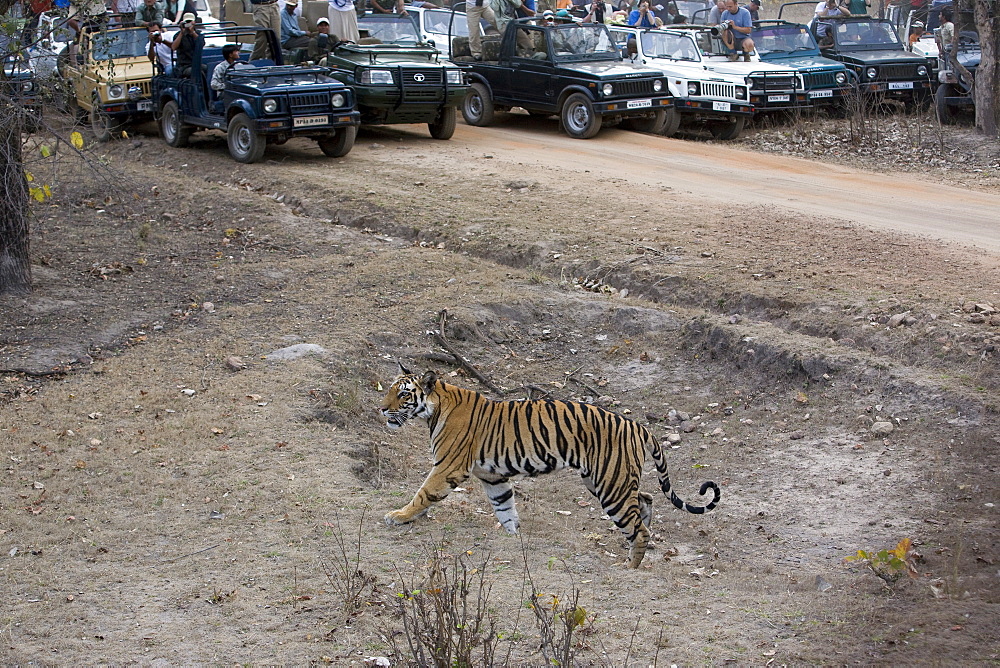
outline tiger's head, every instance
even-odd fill
[[[389,429],[394,430],[403,426],[408,419],[415,418],[428,418],[433,414],[434,406],[428,395],[432,391],[437,380],[436,376],[433,372],[429,371],[422,377],[411,372],[400,363],[400,374],[393,382],[386,394],[381,407],[381,414],[387,418],[386,424]]]

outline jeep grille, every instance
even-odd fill
[[[735,85],[731,84],[712,82],[701,82],[701,95],[704,97],[710,97],[735,99]]]
[[[804,85],[806,89],[821,89],[837,87],[838,85],[835,79],[835,72],[831,71],[803,73]]]
[[[797,80],[795,76],[783,75],[771,75],[763,73],[756,73],[751,75],[750,81],[751,88],[754,93],[783,92],[793,91],[797,89]]]
[[[404,69],[402,72],[404,86],[417,85],[424,86],[431,85],[438,86],[442,84],[443,78],[443,69]],[[415,75],[420,75],[422,80],[415,79]]]
[[[891,65],[878,66],[878,79],[885,80],[911,80],[917,77],[915,64],[897,64]]]
[[[327,111],[330,107],[330,91],[299,94],[294,94],[289,96],[290,110],[292,114],[308,113],[315,111]]]
[[[655,95],[652,84],[653,80],[613,80],[613,93],[612,97],[638,97]]]

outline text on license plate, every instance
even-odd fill
[[[728,112],[731,111],[731,105],[729,102],[713,101],[713,110],[716,111]]]
[[[913,82],[889,82],[888,87],[889,90],[898,90],[913,89]]]
[[[829,89],[824,90],[816,90],[808,92],[811,98],[828,98],[833,96],[833,91]]]
[[[768,95],[768,102],[786,102],[790,101],[790,95]]]
[[[138,111],[152,111],[152,101],[148,100],[144,100],[137,103],[137,107]]]
[[[320,125],[325,125],[329,123],[329,116],[324,115],[320,116],[299,117],[294,118],[293,125],[295,127],[304,127]]]
[[[636,100],[627,100],[627,109],[643,108],[647,108],[652,106],[652,101],[649,99],[640,99]]]

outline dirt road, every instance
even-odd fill
[[[967,244],[1000,254],[1000,195],[970,191],[923,179],[913,174],[889,175],[860,171],[846,167],[792,157],[751,153],[716,143],[705,143],[643,135],[615,129],[604,130],[595,140],[577,141],[555,131],[557,121],[534,119],[521,115],[506,115],[492,128],[472,128],[460,124],[455,141],[467,147],[546,169],[557,168],[623,177],[633,182],[669,188],[692,195],[696,200],[762,205],[777,211],[791,211],[815,217],[818,222],[850,221],[873,228],[898,231]]]

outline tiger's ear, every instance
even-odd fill
[[[401,362],[397,360],[397,363],[399,367],[400,373],[400,375],[411,375],[411,371],[404,366]]]
[[[420,383],[425,393],[431,393],[433,390],[437,382],[437,375],[432,371],[427,371],[422,378]]]

